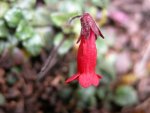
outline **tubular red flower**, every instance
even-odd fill
[[[81,41],[79,47],[77,57],[77,74],[76,74],[72,76],[66,80],[66,83],[68,83],[74,80],[78,80],[81,86],[85,88],[86,88],[92,85],[97,86],[98,86],[99,82],[99,79],[103,78],[99,75],[95,73],[96,61],[97,55],[97,51],[95,41],[96,40],[98,35],[100,35],[103,39],[104,37],[101,32],[97,26],[95,22],[90,15],[91,14],[85,13],[80,17],[81,25],[81,33],[79,38],[77,42]]]

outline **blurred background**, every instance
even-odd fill
[[[150,113],[150,34],[150,0],[0,0],[0,113]],[[96,72],[104,76],[98,87],[90,87],[86,89],[80,87],[77,81],[68,84],[64,83],[67,78],[76,72],[76,56],[79,45],[76,42],[80,34],[80,30],[81,28],[79,19],[74,20],[70,26],[67,21],[72,17],[84,13],[82,12],[87,12],[91,14],[100,28],[105,38],[104,41],[102,38],[98,38],[96,42],[98,55],[97,62]],[[48,73],[39,74],[41,69]],[[49,61],[46,60],[49,56]]]

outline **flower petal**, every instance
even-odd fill
[[[91,73],[87,74],[81,74],[79,77],[79,81],[80,85],[84,88],[86,88],[92,85],[97,86],[98,86],[99,82],[99,79],[102,78],[101,76],[94,73],[89,74]]]
[[[99,82],[99,78],[100,79],[103,77],[97,74],[95,74],[94,73],[93,77],[92,81],[93,79],[92,83],[94,86],[98,86]]]
[[[73,75],[64,82],[68,83],[76,79],[78,79],[76,78],[80,75],[79,74],[75,74]]]
[[[92,85],[92,83],[91,74],[81,74],[79,77],[79,82],[82,87],[85,88],[90,87],[88,86]]]

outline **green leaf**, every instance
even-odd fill
[[[65,40],[58,50],[58,54],[62,55],[66,54],[73,45],[73,39],[69,38]],[[54,42],[53,42],[55,46],[58,46],[63,39],[63,35],[64,34],[61,33],[57,34],[54,38]]]
[[[79,90],[78,89],[78,93],[80,100],[78,103],[78,107],[79,106],[82,108],[84,108],[88,106],[92,106],[91,107],[96,105],[96,101],[95,94],[96,89],[94,87],[90,87],[86,89],[82,88]]]
[[[88,105],[91,107],[96,107],[97,101],[96,102],[96,97],[94,96],[90,97],[89,100]]]
[[[135,90],[130,86],[120,86],[116,89],[115,93],[114,102],[119,105],[122,106],[129,106],[135,104],[138,100],[137,94]]]
[[[16,30],[16,34],[15,34],[17,38],[21,40],[25,40],[30,38],[34,35],[34,31],[33,28],[29,25],[27,21],[23,20],[19,23],[19,24]]]
[[[0,53],[1,55],[5,47],[5,43],[1,41],[0,42]]]
[[[96,17],[98,11],[97,7],[93,6],[88,7],[87,5],[85,8],[85,10],[89,13],[90,13],[93,18]]]
[[[28,52],[32,55],[35,56],[39,54],[44,44],[42,39],[39,35],[35,34],[34,36],[29,39],[24,41],[23,44],[23,45]]]
[[[61,12],[69,13],[68,12],[70,13],[71,12],[82,12],[82,7],[81,6],[82,4],[77,3],[79,2],[73,1],[65,0],[67,1],[61,1],[61,2],[58,6],[58,10]],[[65,5],[64,6],[64,4],[65,4]]]
[[[43,39],[44,43],[46,46],[46,48],[51,48],[53,44],[53,31],[51,27],[41,27],[39,28],[35,28],[35,32]]]
[[[15,8],[11,8],[13,9],[8,10],[5,16],[4,17],[6,21],[10,27],[16,27],[23,18],[23,15],[21,9]]]
[[[4,95],[1,93],[0,94],[0,105],[4,105],[6,102]]]
[[[98,38],[96,42],[97,50],[98,57],[103,54],[104,54],[108,51],[108,47],[105,40],[104,40],[99,37]]]
[[[74,33],[79,36],[80,35],[81,25],[80,20],[79,20],[72,22],[73,30]]]
[[[8,1],[12,3],[16,3],[17,0],[6,0],[4,1]]]
[[[14,75],[10,74],[8,74],[6,78],[6,82],[10,85],[12,85],[16,83],[17,79]]]
[[[27,20],[31,25],[32,23],[32,21],[35,20],[36,22],[37,16],[36,18],[34,14],[35,10],[28,10],[24,9],[23,11],[22,9],[22,13],[24,18],[22,19]],[[38,22],[39,22],[39,21],[38,20]]]
[[[90,98],[89,97],[94,95],[96,90],[95,89],[94,87],[90,87],[86,89],[82,88],[80,88],[79,92],[78,90],[78,95],[82,97],[83,97],[83,100],[85,98],[86,99]]]
[[[44,0],[44,1],[47,5],[51,4],[55,4],[58,3],[59,0]]]
[[[68,75],[71,76],[76,72],[76,61],[74,60],[70,62],[69,65],[69,71]]]
[[[18,44],[19,40],[13,35],[11,35],[9,34],[7,38],[9,40],[7,41],[11,47],[16,47]]]
[[[109,4],[110,0],[92,0],[92,3],[97,6],[104,8],[106,8]]]
[[[64,41],[64,42],[58,50],[58,52],[61,56],[62,55],[66,54],[73,45],[73,40],[72,39],[68,39]]]
[[[18,67],[16,66],[11,68],[11,73],[19,74],[21,71],[21,67]],[[14,52],[17,51],[22,51],[17,48],[14,48],[13,52],[14,50]]]
[[[6,38],[8,34],[8,30],[3,20],[0,20],[0,38]]]
[[[49,26],[51,22],[50,19],[50,13],[49,9],[48,11],[46,7],[37,7],[35,11],[32,12],[32,21],[31,21],[33,25],[38,26]],[[26,13],[28,13],[27,11]]]
[[[102,74],[103,76],[104,74],[102,81],[100,82],[107,84],[113,81],[114,79],[115,81],[116,75],[115,65],[114,67],[116,59],[117,58],[115,54],[111,53],[113,54],[108,54],[107,57],[104,57],[104,55],[102,55],[99,57],[98,57],[97,61],[97,65],[96,70],[97,72]]]
[[[59,95],[61,98],[66,100],[67,99],[71,96],[72,89],[67,88],[63,88],[60,92]]]
[[[106,95],[106,89],[107,91],[106,87],[99,87],[101,88],[97,89],[96,93],[97,91],[97,95],[100,99],[104,99]]]
[[[2,53],[4,49],[13,49],[12,44],[9,42],[4,41],[0,41],[0,55]]]
[[[1,19],[9,8],[9,4],[5,2],[1,2],[0,0],[0,17]]]
[[[70,18],[71,17],[78,15],[78,13],[77,12],[74,12],[70,13],[52,13],[51,16],[50,16],[53,23],[55,25],[59,27],[63,27],[68,21]]]
[[[62,40],[63,38],[63,34],[62,33],[58,33],[54,38],[54,41],[53,42],[55,46],[58,46]]]
[[[16,4],[15,3],[15,7],[18,7],[24,9],[29,9],[34,7],[36,3],[36,0],[18,0]]]

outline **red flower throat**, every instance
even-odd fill
[[[78,80],[81,86],[85,88],[86,88],[92,85],[97,86],[98,86],[99,82],[99,79],[103,78],[99,75],[95,73],[96,62],[97,56],[97,51],[95,41],[96,40],[98,35],[100,35],[103,39],[104,37],[93,19],[90,15],[89,13],[84,13],[84,14],[80,16],[75,16],[78,17],[80,17],[81,25],[81,33],[79,38],[77,42],[77,43],[80,42],[80,43],[77,55],[77,73],[73,75],[65,81],[68,83],[74,80]],[[74,19],[75,17],[74,18],[71,19]]]

